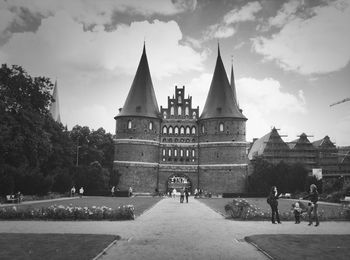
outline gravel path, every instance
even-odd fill
[[[296,225],[292,222],[285,222],[280,225],[273,225],[267,221],[233,221],[224,219],[221,215],[212,210],[198,200],[190,198],[189,203],[180,204],[178,199],[165,198],[134,221],[82,221],[78,222],[72,221],[0,221],[0,233],[75,233],[98,234],[112,234],[119,235],[123,238],[114,246],[109,249],[102,259],[190,259],[267,259],[264,255],[252,246],[244,241],[244,237],[255,234],[350,234],[350,222],[321,222],[320,227],[308,226],[306,222]]]

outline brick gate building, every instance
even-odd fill
[[[115,118],[116,126],[114,168],[120,176],[119,188],[124,190],[131,186],[135,192],[154,192],[156,188],[161,192],[167,192],[169,189],[187,187],[192,190],[199,188],[210,193],[222,193],[226,192],[239,193],[245,192],[248,169],[247,163],[246,118],[239,107],[237,100],[232,68],[230,85],[219,51],[211,85],[203,111],[200,116],[199,107],[192,108],[192,97],[185,98],[185,87],[181,88],[175,87],[173,98],[168,97],[167,106],[158,108],[147,59],[145,47],[134,79],[124,105]]]

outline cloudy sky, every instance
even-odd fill
[[[247,140],[265,135],[274,126],[278,128],[286,141],[293,140],[304,131],[312,142],[328,135],[336,145],[350,145],[350,101],[330,107],[332,103],[350,97],[350,0],[301,0],[281,1],[265,0],[261,1],[197,0],[44,0],[0,0],[0,62],[21,65],[33,76],[45,76],[58,81],[61,116],[62,122],[70,128],[77,124],[86,125],[93,129],[102,127],[111,133],[115,133],[115,115],[124,102],[140,60],[144,39],[158,104],[166,106],[168,97],[173,95],[175,85],[186,88],[186,94],[193,96],[193,104],[202,110],[209,88],[217,54],[217,43],[220,43],[221,55],[229,76],[232,59],[235,73],[238,101],[247,119]]]

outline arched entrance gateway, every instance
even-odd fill
[[[191,193],[192,193],[192,184],[190,178],[184,174],[174,174],[170,176],[167,181],[167,193],[169,192],[171,193],[175,188],[177,191],[181,191],[179,190],[185,188]]]

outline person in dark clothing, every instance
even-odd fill
[[[185,192],[186,203],[188,203],[188,199],[189,195],[188,189],[186,187]]]
[[[309,220],[309,226],[312,225],[312,212],[313,212],[316,223],[315,226],[319,226],[318,211],[317,213],[318,207],[318,203],[317,205],[318,199],[318,194],[317,187],[315,184],[311,184],[310,187],[310,194],[302,199],[309,199],[310,201],[308,204],[308,211],[307,209]]]
[[[269,204],[271,208],[272,214],[271,218],[272,224],[276,224],[275,219],[275,215],[276,217],[277,223],[281,224],[278,209],[278,201],[277,201],[279,197],[278,194],[277,188],[276,186],[272,186],[271,191],[268,198]]]
[[[180,189],[180,203],[183,203],[184,199],[184,188],[182,189]]]

